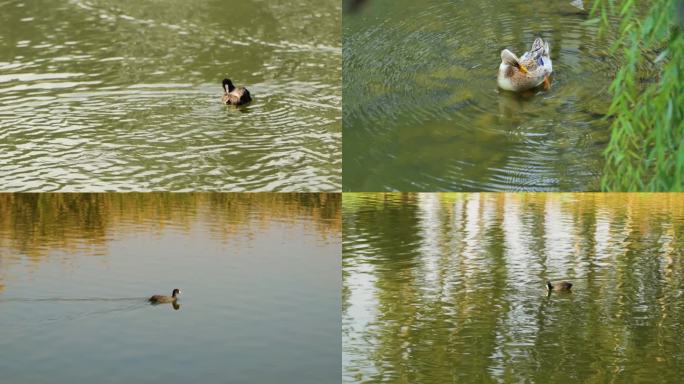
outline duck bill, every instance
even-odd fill
[[[528,73],[528,69],[523,64],[519,64],[518,69],[519,67],[519,69],[522,73],[526,74]]]

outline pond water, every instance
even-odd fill
[[[262,383],[338,383],[341,377],[340,306],[341,201],[339,195],[241,194],[38,194],[0,194],[0,380],[4,383],[183,383],[200,382]],[[182,289],[177,310],[169,304],[153,306],[145,301],[152,294],[170,295],[175,287]]]
[[[0,191],[144,191],[153,190],[196,191],[338,191],[341,187],[341,79],[340,2],[335,0],[297,0],[284,3],[262,0],[228,2],[221,0],[120,1],[96,0],[0,0]],[[222,78],[229,77],[238,85],[246,85],[255,99],[250,106],[238,109],[220,104]]]
[[[343,191],[597,191],[603,163],[602,152],[609,138],[609,122],[603,119],[611,101],[608,88],[619,63],[610,53],[611,35],[599,39],[596,25],[586,26],[587,13],[565,1],[551,2],[536,0],[522,2],[513,0],[479,1],[427,0],[419,2],[407,0],[366,0],[358,9],[343,14],[343,111],[344,149]],[[529,48],[537,35],[550,42],[554,71],[551,90],[522,95],[498,90],[496,80],[501,50],[507,48],[520,55]]]
[[[535,383],[684,382],[684,195],[608,194],[345,194],[343,201],[343,381],[359,383]],[[572,292],[547,294],[545,280],[573,282]]]

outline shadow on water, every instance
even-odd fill
[[[344,12],[353,13],[361,11],[364,6],[370,1],[368,0],[344,0],[343,3],[343,10]]]
[[[558,296],[562,298],[566,298],[572,295],[572,291],[557,291],[547,290],[547,297],[549,297],[549,298]]]

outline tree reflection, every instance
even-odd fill
[[[60,194],[20,194],[0,194],[0,263],[4,257],[27,257],[37,261],[47,257],[53,251],[73,252],[80,251],[102,255],[108,253],[107,244],[116,233],[132,233],[137,231],[160,232],[167,226],[172,226],[188,232],[197,226],[206,224],[207,230],[219,240],[229,240],[247,226],[265,228],[279,221],[293,221],[314,229],[324,240],[341,232],[340,207],[342,198],[337,194],[256,193],[252,194],[226,193],[200,193]]]
[[[680,382],[684,374],[678,367],[684,359],[684,348],[676,340],[684,338],[684,298],[681,293],[684,264],[682,232],[684,221],[684,197],[674,194],[353,194],[344,198],[343,311],[344,381],[367,382],[566,382],[624,381],[627,377],[659,375],[666,382]],[[574,285],[572,294],[546,296],[545,280],[569,279]]]

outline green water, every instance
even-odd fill
[[[345,194],[343,201],[343,383],[682,383],[684,376],[684,196],[678,194],[660,195],[632,194]],[[572,292],[547,295],[544,284],[546,280],[573,282]]]
[[[341,242],[339,195],[305,194],[0,194],[0,383],[295,383],[335,383],[340,381],[340,264]],[[145,299],[154,294],[170,295],[173,288],[182,289],[177,309],[170,305],[151,306]]]
[[[601,120],[611,103],[608,88],[619,63],[609,52],[613,37],[597,38],[597,27],[584,25],[589,16],[566,1],[550,2],[539,0],[521,2],[513,0],[481,1],[428,0],[419,2],[406,0],[369,0],[356,11],[343,13],[343,61],[344,191],[597,191],[603,165],[602,154],[609,136],[609,122]],[[551,90],[521,96],[497,90],[496,79],[501,50],[507,48],[519,54],[528,49],[537,35],[550,42],[554,71]]]
[[[120,1],[98,0],[0,0],[0,191],[137,191],[160,190],[185,191],[338,191],[341,187],[341,51],[340,32],[341,4],[334,0],[296,0],[285,3],[266,0],[225,1],[221,0]],[[255,100],[250,107],[237,110],[220,104],[222,78],[229,77],[238,85],[247,85]]]

